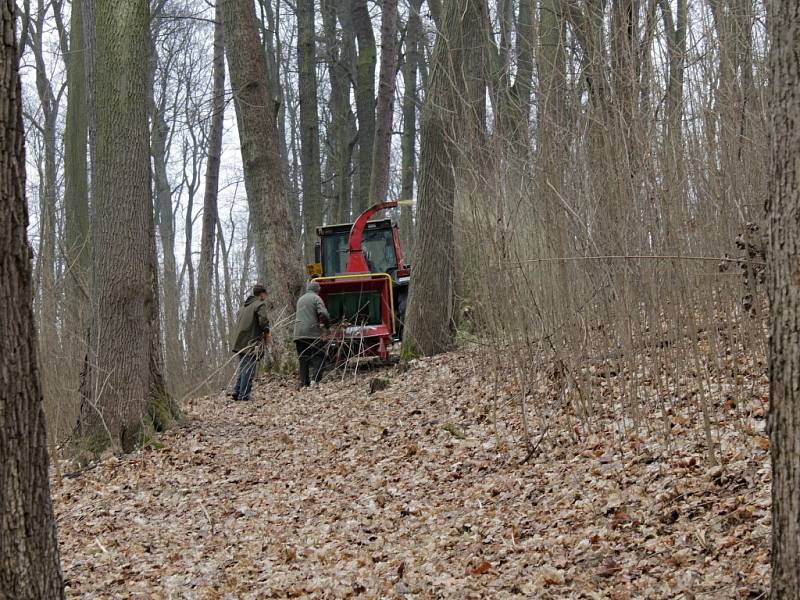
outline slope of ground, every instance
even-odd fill
[[[735,420],[721,401],[716,408],[722,467],[707,467],[698,418],[667,414],[674,427],[670,448],[657,439],[626,440],[599,426],[594,433],[571,436],[568,411],[545,423],[531,417],[532,443],[539,445],[530,454],[520,439],[517,421],[495,423],[481,355],[466,353],[413,362],[406,372],[385,370],[388,388],[369,394],[370,375],[332,382],[301,393],[289,381],[261,381],[251,403],[231,403],[220,397],[199,399],[187,407],[187,423],[161,437],[159,446],[102,462],[53,486],[65,576],[70,595],[100,598],[264,598],[268,597],[459,598],[760,598],[768,585],[770,515],[768,443],[763,433],[764,378],[755,377],[753,406],[737,407]]]

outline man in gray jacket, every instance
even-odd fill
[[[319,294],[320,284],[311,280],[306,286],[307,292],[297,301],[294,328],[294,339],[299,361],[299,367],[300,387],[310,386],[311,374],[316,382],[321,381],[325,355],[325,349],[322,337],[322,327],[329,324],[329,314]]]

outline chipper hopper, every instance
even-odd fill
[[[332,344],[336,346],[340,358],[377,356],[384,360],[389,359],[389,349],[393,341],[400,339],[410,276],[410,267],[403,262],[398,229],[389,219],[369,220],[380,211],[397,207],[398,202],[386,202],[374,206],[363,212],[354,223],[319,227],[317,232],[320,239],[316,246],[316,263],[308,266],[308,271],[321,286],[320,295],[330,312]]]

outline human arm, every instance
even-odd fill
[[[317,297],[315,302],[316,306],[317,317],[322,324],[327,327],[330,322],[330,316],[328,311],[324,303],[321,298]]]
[[[258,321],[259,328],[262,335],[266,335],[270,333],[270,324],[268,316],[267,311],[266,305],[262,303],[257,310],[256,317]]]

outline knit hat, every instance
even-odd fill
[[[307,283],[306,288],[308,292],[318,293],[321,289],[321,287],[319,283],[315,281],[312,280]]]
[[[266,293],[267,291],[264,285],[260,284],[256,284],[253,288],[252,292],[254,296],[258,296],[263,293]]]

